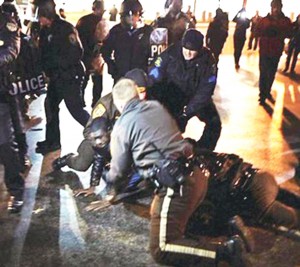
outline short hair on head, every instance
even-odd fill
[[[138,94],[137,87],[136,83],[130,79],[124,78],[122,78],[116,83],[112,90],[113,97],[114,101],[119,101],[126,102],[134,98],[138,98]]]

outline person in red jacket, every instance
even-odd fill
[[[257,26],[258,37],[260,37],[259,44],[259,68],[260,72],[259,81],[259,105],[265,105],[266,98],[267,99],[274,101],[270,93],[272,86],[276,73],[278,66],[278,64],[284,48],[284,39],[290,37],[292,32],[292,23],[290,19],[283,14],[282,9],[282,4],[281,0],[273,0],[271,3],[271,12],[266,16],[261,19]]]

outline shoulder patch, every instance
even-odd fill
[[[10,32],[16,32],[18,28],[17,24],[11,22],[7,22],[6,27]]]
[[[75,33],[71,33],[69,36],[69,40],[72,45],[73,45],[77,44],[78,40],[77,42],[77,37]]]
[[[162,62],[162,61],[161,57],[159,57],[155,60],[154,64],[156,67],[160,67]]]
[[[92,112],[92,117],[93,119],[99,117],[103,116],[103,115],[106,111],[106,109],[103,104],[100,104],[96,106]]]

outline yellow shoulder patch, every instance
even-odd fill
[[[13,32],[17,31],[18,27],[17,24],[11,22],[7,22],[6,27],[10,32]]]
[[[106,109],[103,104],[100,104],[96,106],[92,112],[92,117],[93,119],[99,117],[103,116],[103,115],[106,111]]]
[[[160,67],[161,65],[162,60],[161,57],[159,57],[155,60],[154,64],[156,67]]]

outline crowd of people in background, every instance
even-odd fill
[[[105,9],[104,1],[95,0],[92,5],[92,12],[80,18],[73,27],[63,9],[57,12],[54,0],[32,1],[32,10],[36,15],[39,23],[27,21],[28,31],[24,34],[16,6],[9,0],[5,0],[1,7],[0,17],[0,158],[5,168],[5,184],[11,196],[8,205],[8,210],[16,214],[23,207],[24,177],[30,166],[24,121],[26,114],[24,94],[19,93],[26,84],[25,79],[33,79],[40,86],[35,93],[46,89],[45,103],[46,125],[45,140],[37,142],[35,152],[44,155],[61,149],[59,117],[59,106],[63,99],[72,117],[84,128],[84,139],[77,150],[78,154],[68,154],[53,160],[53,169],[58,170],[65,166],[85,172],[92,164],[90,188],[77,190],[76,195],[92,195],[102,179],[106,181],[105,198],[112,202],[149,189],[140,186],[140,182],[145,180],[153,182],[151,190],[156,192],[152,204],[151,217],[150,250],[155,261],[164,264],[197,266],[205,257],[215,263],[226,261],[233,266],[247,266],[243,258],[242,247],[251,247],[243,234],[243,223],[235,215],[242,215],[239,204],[229,219],[234,229],[227,241],[218,243],[209,243],[183,238],[189,220],[207,196],[217,205],[216,197],[222,181],[226,180],[226,187],[221,187],[231,196],[223,200],[240,204],[246,194],[250,199],[243,211],[256,211],[255,220],[295,229],[300,227],[300,197],[279,189],[273,176],[256,169],[237,155],[213,152],[222,133],[222,121],[213,100],[213,96],[218,77],[218,62],[228,36],[229,24],[228,14],[218,7],[205,36],[196,29],[197,21],[190,7],[184,13],[182,0],[167,0],[165,4],[166,14],[155,18],[149,26],[142,21],[143,7],[138,0],[124,0],[118,10],[115,5],[109,10],[109,21],[116,22],[111,29],[104,18]],[[259,50],[259,104],[264,106],[267,100],[274,101],[271,91],[280,59],[285,47],[285,40],[289,39],[285,71],[294,74],[300,47],[300,14],[293,23],[283,12],[281,0],[272,0],[270,13],[262,18],[257,10],[253,18],[247,18],[245,5],[232,20],[235,24],[234,37],[234,65],[236,70],[240,69],[240,61],[247,38],[247,31],[250,27],[250,35],[247,45],[248,50]],[[188,122],[194,116],[206,124],[199,140],[187,140],[182,137]],[[114,82],[112,93],[102,96],[104,63]],[[85,111],[85,91],[90,78],[93,85],[92,113]],[[153,48],[160,52],[149,62]],[[160,33],[158,43],[149,43]],[[159,50],[166,41],[168,47],[164,50]],[[15,97],[8,93],[15,89]],[[165,32],[154,31],[165,27]],[[14,145],[14,137],[17,142],[18,150]],[[26,91],[35,90],[32,85]],[[121,17],[117,23],[117,13]]]

